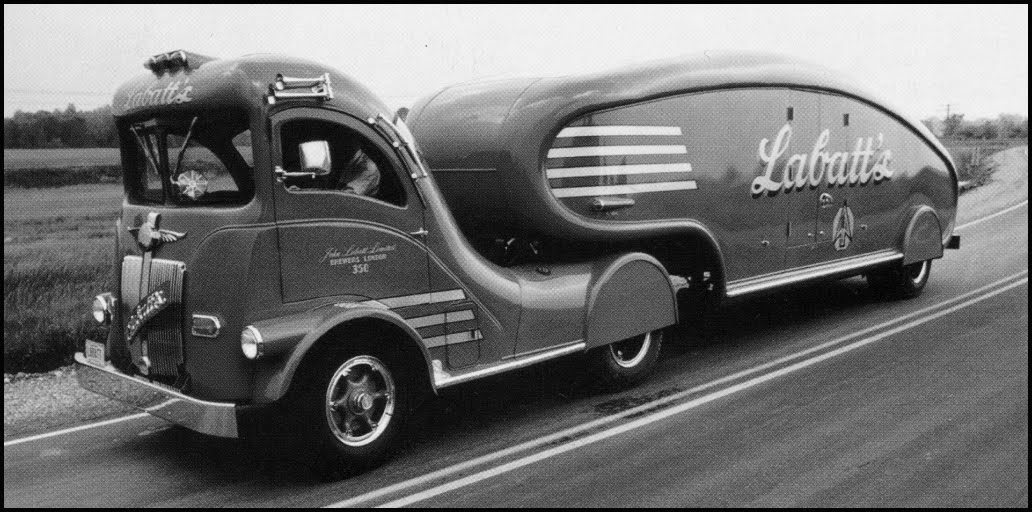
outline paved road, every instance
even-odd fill
[[[656,377],[639,389],[602,396],[585,390],[567,361],[455,389],[425,407],[425,418],[402,453],[384,467],[344,481],[325,483],[273,439],[259,445],[203,437],[148,417],[14,445],[4,448],[4,506],[292,506],[410,504],[425,506],[852,505],[1027,505],[1028,457],[1028,203],[962,230],[963,248],[936,262],[926,293],[911,301],[885,302],[869,294],[862,280],[853,279],[731,305],[717,316],[703,334],[685,334],[667,345]]]

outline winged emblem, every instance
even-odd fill
[[[129,227],[128,231],[134,235],[139,246],[144,251],[150,251],[155,249],[163,243],[170,243],[178,241],[186,236],[186,232],[178,232],[164,229],[160,229],[160,213],[154,212],[150,212],[146,222],[140,226],[136,227]]]

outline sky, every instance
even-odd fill
[[[107,104],[118,85],[143,71],[142,63],[153,54],[178,49],[219,57],[232,57],[252,53],[281,53],[327,63],[367,85],[392,107],[405,106],[445,85],[487,77],[552,76],[600,71],[630,63],[715,50],[769,51],[804,59],[848,74],[862,86],[917,117],[944,116],[946,105],[970,119],[1006,113],[1028,115],[1028,5],[1004,6],[972,5],[926,6],[605,6],[304,6],[4,6],[4,116],[17,110],[62,109],[71,102],[84,110]]]

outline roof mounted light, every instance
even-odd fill
[[[183,50],[176,50],[170,52],[162,53],[152,56],[145,62],[144,67],[159,75],[167,71],[172,72],[183,70],[190,70],[195,69],[204,63],[215,59],[207,56],[190,53]]]
[[[312,78],[303,78],[287,77],[278,73],[275,80],[269,87],[267,98],[269,105],[275,104],[277,99],[289,99],[312,98],[327,100],[332,100],[334,96],[329,72]]]

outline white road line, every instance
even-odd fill
[[[328,506],[329,507],[348,507],[387,496],[410,488],[415,487],[513,455],[542,446],[601,427],[619,420],[645,412],[668,403],[675,402],[705,390],[735,381],[745,377],[857,338],[901,322],[924,315],[942,307],[996,288],[1002,284],[1027,275],[1028,269],[941,302],[862,330],[854,332],[836,339],[700,385],[627,410],[620,413],[604,417],[473,459],[415,478],[357,496]]]
[[[3,442],[5,447],[7,447],[57,436],[98,427],[110,425],[146,417],[154,417],[147,413],[139,413],[112,419],[95,423],[87,424],[65,429]]]
[[[552,457],[682,413],[718,399],[734,394],[875,342],[898,333],[929,322],[1027,283],[1029,278],[1025,277],[1002,288],[997,289],[928,316],[814,357],[704,396],[699,397],[681,405],[657,412],[628,423],[525,457],[407,497],[384,504],[379,508],[389,508],[406,506],[491,478]]]
[[[1026,200],[1000,211],[970,222],[966,223],[955,228],[955,230],[963,229],[991,219],[1028,205],[1028,200]]]

